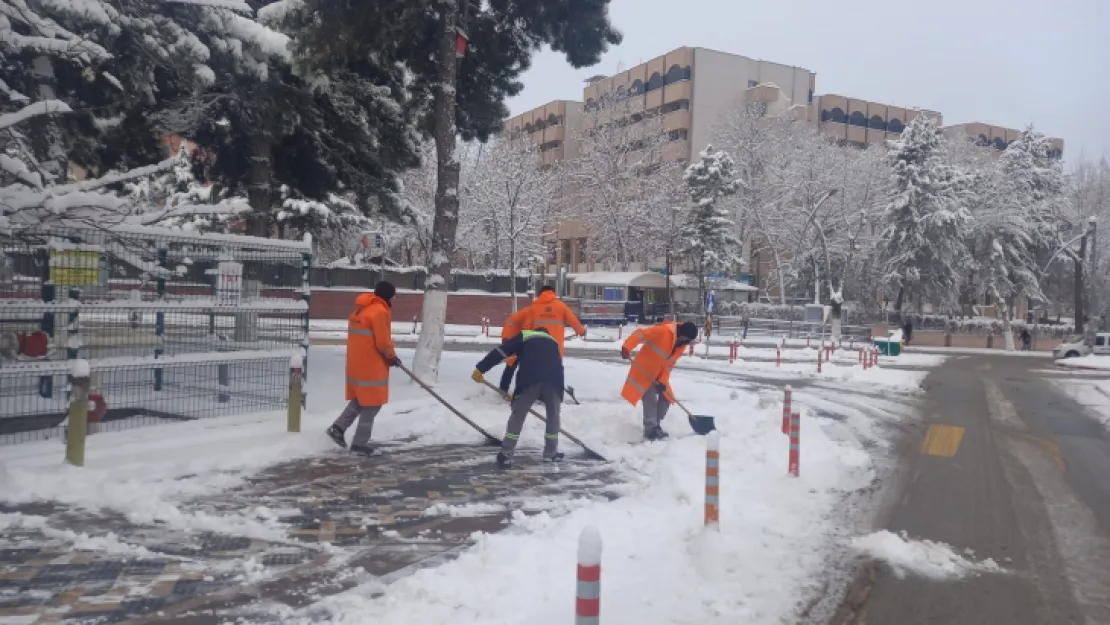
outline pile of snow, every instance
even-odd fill
[[[1058,367],[1084,370],[1110,370],[1110,357],[1103,355],[1089,355],[1085,356],[1060,359],[1055,362]]]
[[[889,565],[896,575],[901,578],[907,575],[916,575],[935,580],[957,579],[984,573],[998,573],[1004,571],[990,558],[978,562],[970,559],[974,554],[969,550],[965,550],[967,557],[958,553],[950,546],[944,543],[927,540],[914,540],[907,538],[905,534],[896,534],[886,530],[851,540],[851,547],[861,554],[884,562]]]

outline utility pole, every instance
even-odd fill
[[[1088,218],[1089,229],[1088,227],[1090,255],[1087,276],[1089,285],[1088,290],[1086,340],[1088,347],[1093,349],[1097,332],[1099,328],[1100,309],[1098,301],[1097,284],[1098,251],[1097,242],[1097,218],[1093,216]]]

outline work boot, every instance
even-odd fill
[[[375,448],[365,445],[352,445],[350,448],[350,452],[353,454],[362,455],[360,456],[369,457],[375,453]]]
[[[554,463],[558,463],[562,462],[565,458],[565,454],[561,452],[558,452],[550,456],[544,456],[543,459],[544,462]]]
[[[644,437],[646,441],[661,441],[669,438],[669,434],[660,427],[656,426],[645,432]]]
[[[507,455],[503,452],[498,452],[496,459],[497,466],[502,469],[509,469],[513,468],[514,464],[512,456]]]
[[[337,445],[342,448],[347,448],[345,440],[345,432],[336,425],[332,424],[326,431],[327,436]]]

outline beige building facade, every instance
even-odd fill
[[[993,149],[999,151],[1003,151],[1015,140],[1021,135],[1022,131],[978,122],[948,126],[944,128],[945,134],[951,139],[966,137],[981,147]],[[1062,158],[1064,147],[1064,140],[1059,138],[1049,137],[1048,140],[1053,147],[1053,157]]]
[[[898,138],[906,126],[919,115],[927,115],[934,118],[940,126],[944,123],[941,112],[896,106],[835,94],[824,94],[816,97],[810,107],[809,120],[817,124],[821,133],[843,144],[864,147],[871,145],[884,146],[886,141]]]

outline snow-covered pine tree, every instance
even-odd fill
[[[722,204],[721,199],[737,192],[737,185],[732,157],[710,145],[700,153],[698,161],[690,165],[685,172],[684,179],[691,204],[688,220],[681,233],[683,244],[679,251],[691,261],[697,274],[701,309],[705,311],[708,274],[712,272],[723,272],[731,269],[742,262],[741,243],[734,233],[735,226],[729,211]]]
[[[925,114],[920,114],[908,124],[898,140],[893,142],[887,158],[892,170],[891,189],[883,220],[887,225],[880,238],[879,255],[885,268],[884,283],[897,293],[895,310],[901,312],[905,298],[917,296],[945,308],[951,308],[957,300],[961,266],[968,257],[966,245],[972,218],[960,193],[960,174],[944,163],[945,141],[934,119]]]
[[[1029,128],[1005,150],[999,159],[995,171],[979,172],[974,231],[974,248],[977,253],[977,265],[982,276],[982,289],[992,297],[1002,321],[1006,350],[1015,350],[1011,323],[1012,311],[1019,297],[1035,300],[1045,300],[1041,286],[1041,264],[1052,253],[1061,221],[1060,211],[1064,201],[1064,181],[1059,162],[1050,155],[1052,147],[1043,135]]]

